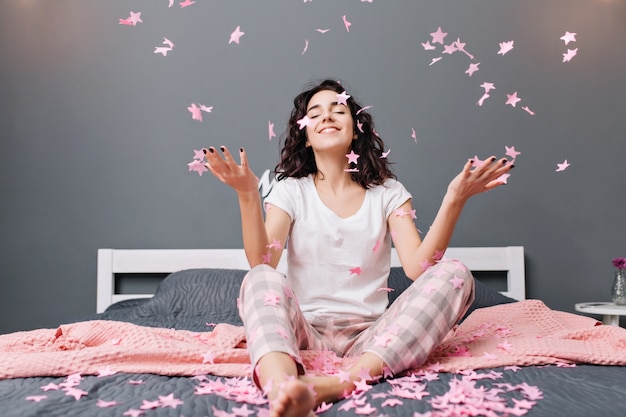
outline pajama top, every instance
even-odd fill
[[[386,180],[384,184],[367,189],[361,208],[351,217],[342,218],[327,207],[320,198],[311,175],[301,178],[288,178],[275,182],[265,201],[285,211],[290,217],[292,222],[287,244],[287,276],[306,319],[312,321],[342,317],[378,318],[387,308],[388,296],[385,290],[390,269],[391,238],[387,222],[388,217],[412,196],[401,183],[392,179]]]

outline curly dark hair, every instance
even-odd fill
[[[313,150],[306,146],[307,137],[304,129],[300,129],[297,121],[305,116],[309,101],[318,92],[328,90],[340,93],[344,92],[345,88],[340,82],[332,80],[325,80],[296,96],[294,100],[294,105],[288,122],[288,126],[281,136],[282,148],[280,152],[280,162],[276,165],[274,172],[278,181],[290,177],[301,178],[318,172]],[[382,139],[375,130],[371,115],[351,96],[347,101],[359,139],[352,142],[351,150],[360,155],[357,172],[351,172],[351,179],[366,189],[382,184],[388,179],[396,179],[395,175],[391,170],[389,160],[380,157],[384,151],[384,144]],[[356,128],[359,122],[360,127]]]

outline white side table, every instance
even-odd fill
[[[584,303],[579,303],[575,304],[576,311],[591,314],[598,314],[603,315],[603,324],[610,325],[619,326],[619,320],[620,316],[626,316],[626,306],[622,305],[616,305],[612,302],[586,302]]]

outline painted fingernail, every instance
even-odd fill
[[[212,147],[210,147],[209,150],[209,152],[213,154],[215,151],[216,150]]]
[[[223,153],[225,151],[225,147],[224,146],[220,146],[220,149]]]
[[[491,160],[492,162],[496,160],[497,158],[496,157],[492,157]]]
[[[240,152],[244,152],[244,148],[242,147],[238,150],[240,150]]]
[[[514,163],[513,165],[512,163],[510,166],[511,169],[515,167]]]
[[[508,160],[506,158],[502,159],[501,163],[502,162],[504,164],[506,164]]]
[[[207,149],[205,149],[203,148],[202,150],[205,155],[207,154]]]

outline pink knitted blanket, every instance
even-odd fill
[[[127,323],[110,321],[88,321],[64,325],[56,329],[44,329],[0,335],[0,378],[43,376],[65,376],[76,373],[99,375],[119,372],[170,375],[186,375],[211,374],[223,376],[244,376],[249,373],[250,365],[242,327],[218,323],[213,332],[201,333],[139,326]],[[424,367],[443,372],[514,365],[518,366],[563,363],[586,363],[606,365],[626,365],[626,330],[619,327],[600,325],[596,320],[573,314],[551,310],[538,300],[527,300],[477,310],[447,336],[441,346],[432,353]],[[328,352],[306,351],[301,353],[308,369],[321,369],[319,364],[328,358]],[[346,360],[334,357],[333,366],[341,367]]]

